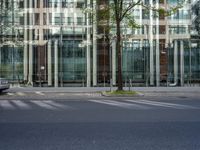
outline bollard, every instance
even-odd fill
[[[112,90],[112,86],[113,84],[112,79],[110,79],[110,93]]]
[[[129,79],[129,91],[131,91],[132,85],[132,81],[133,80]]]

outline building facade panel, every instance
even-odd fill
[[[108,36],[111,34],[108,30],[109,22],[101,24],[98,13],[101,8],[105,5],[109,5],[110,1],[106,0],[101,1],[79,0],[1,0],[0,4],[1,9],[0,44],[0,77],[4,77],[9,79],[13,83],[27,84],[31,86],[52,86],[56,87],[69,86],[105,86],[116,85],[117,74],[116,41]],[[123,38],[122,46],[123,50],[122,55],[122,62],[123,80],[124,86],[130,86],[130,84],[136,86],[182,86],[200,83],[200,44],[198,29],[195,28],[191,22],[198,22],[198,0],[193,0],[188,2],[174,14],[168,17],[162,16],[155,17],[156,14],[152,11],[146,11],[141,7],[136,7],[134,11],[134,17],[140,26],[140,29],[132,29],[125,25],[122,26]],[[157,8],[161,7],[168,8],[180,2],[180,0],[145,0],[144,3],[151,4]],[[92,15],[86,11],[82,11],[86,8],[93,11],[97,15]],[[191,9],[196,11],[191,15]]]

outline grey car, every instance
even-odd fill
[[[0,92],[4,90],[11,88],[10,87],[8,80],[4,78],[0,78]]]

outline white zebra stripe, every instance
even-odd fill
[[[180,104],[176,104],[164,102],[151,101],[147,100],[124,100],[126,101],[134,103],[145,104],[146,105],[150,105],[164,107],[172,108],[177,109],[198,109],[196,107],[185,105]]]
[[[57,107],[63,109],[67,108],[71,108],[73,107],[63,105],[55,102],[51,100],[46,100],[43,102],[52,106]]]
[[[11,101],[5,100],[0,100],[0,106],[5,109],[9,109],[10,110],[11,109],[12,110],[16,108],[9,102]]]
[[[51,110],[56,110],[57,108],[50,105],[42,101],[35,100],[31,100],[31,102],[43,108]]]
[[[31,107],[27,104],[20,100],[12,100],[11,102],[15,104],[17,106],[22,109],[30,109]]]
[[[137,104],[133,104],[122,102],[111,100],[89,100],[89,101],[103,104],[115,106],[120,107],[126,108],[137,109],[150,109],[150,107],[146,106],[139,105]]]
[[[44,96],[45,94],[41,92],[38,91],[34,93],[36,93],[36,94]]]

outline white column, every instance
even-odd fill
[[[43,12],[44,10],[43,5],[43,1],[40,1],[39,15],[40,16],[39,20],[40,18],[40,22],[39,35],[39,45],[42,45],[44,41],[43,36],[44,32],[43,34],[43,21],[44,23],[43,16]]]
[[[159,17],[157,17],[156,20],[156,86],[160,86],[160,55],[159,40]],[[160,8],[159,7],[159,1],[157,0],[156,3],[156,9]]]
[[[32,46],[33,40],[33,29],[32,31],[33,27],[32,29],[33,25],[33,19],[32,21],[33,17],[32,6],[32,1],[29,1],[30,8],[29,11],[29,24],[30,22],[29,31],[29,44],[30,42],[29,47],[29,70],[28,83],[32,85],[33,83],[33,77],[32,79],[33,75],[33,44]]]
[[[86,34],[87,34],[86,36],[87,40],[86,44],[87,43],[86,49],[87,55],[87,87],[90,87],[91,85],[91,66],[90,62],[91,64],[90,59],[91,61],[90,56],[90,44],[91,40],[90,35],[90,22],[89,13],[87,13],[86,16],[86,22],[87,30]],[[88,0],[87,3],[87,7],[91,6],[90,5],[90,0]]]
[[[57,87],[58,87],[58,41],[56,40],[54,44],[54,86]]]
[[[48,43],[48,86],[52,86],[52,58],[51,45],[51,40],[49,40]]]
[[[178,75],[178,49],[177,40],[175,40],[174,43],[174,83],[177,83]]]
[[[154,57],[153,42],[153,12],[154,11],[150,10],[150,18],[149,33],[149,37],[150,51],[150,63],[149,61],[150,67],[150,85],[154,85]],[[150,5],[153,6],[153,2],[154,1],[150,0]]]
[[[93,16],[93,86],[96,86],[97,84],[97,41],[96,37],[97,31],[97,27],[96,20],[97,22],[96,12]],[[93,0],[93,9],[94,11],[98,10],[96,8],[96,0]]]
[[[113,40],[112,43],[112,77],[113,85],[116,85],[116,40]]]
[[[180,76],[181,86],[184,86],[184,45],[183,41],[181,41],[180,46]]]
[[[2,61],[1,63],[2,59],[1,61],[2,57],[1,54],[2,54],[1,50],[2,46],[0,44],[0,69],[2,66],[1,65]]]
[[[24,48],[24,52],[23,56],[24,54],[23,58],[24,64],[23,62],[24,66],[24,80],[27,81],[28,79],[28,42],[27,44],[28,39],[27,26],[27,21],[28,17],[27,12],[27,1],[24,1],[24,6],[25,10],[24,15],[24,28],[25,26],[24,31],[24,42],[25,40]]]
[[[33,73],[33,45],[31,44],[29,44],[29,72],[28,79],[28,83],[32,85],[33,81],[33,77],[32,79]],[[32,35],[33,33],[30,29],[29,36],[29,40],[31,43],[32,39]]]

